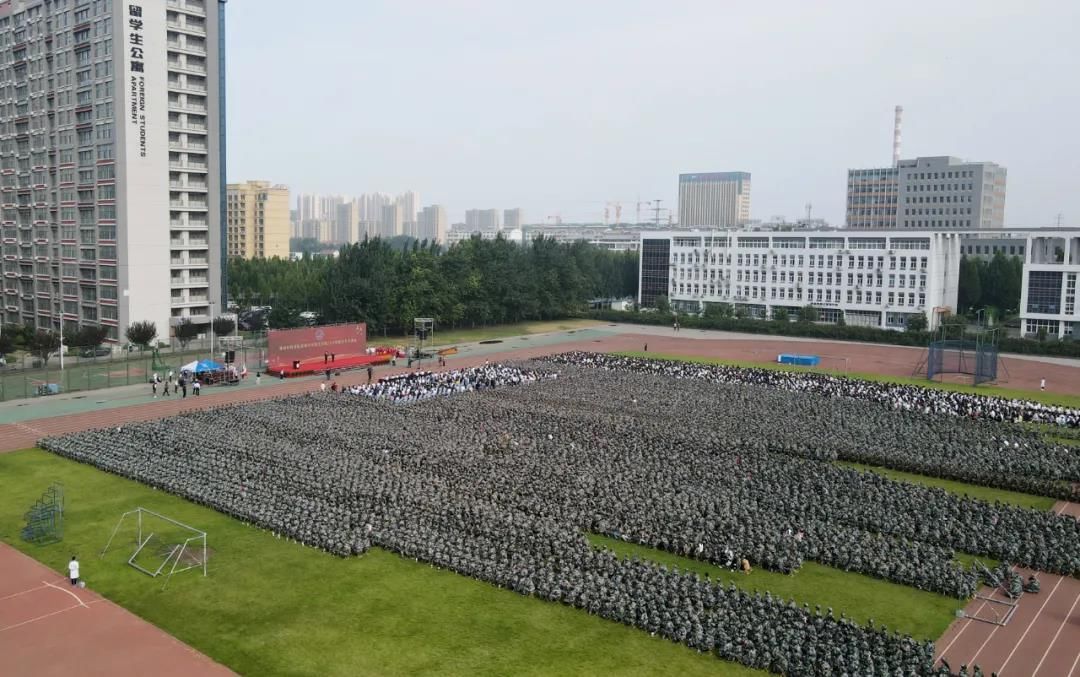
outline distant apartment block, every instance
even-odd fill
[[[747,172],[719,172],[710,173],[680,174],[679,181],[678,222],[681,227],[704,227],[735,228],[750,221],[751,175]]]
[[[501,230],[500,218],[498,210],[494,209],[471,209],[466,211],[466,226],[465,230],[469,232],[492,232]]]
[[[423,208],[417,218],[417,228],[416,237],[420,240],[434,241],[444,245],[447,241],[448,220],[445,208],[440,205],[431,205]]]
[[[289,217],[289,190],[286,186],[273,185],[265,180],[227,185],[226,223],[227,253],[229,257],[249,258],[287,258],[289,253],[290,224]]]
[[[523,225],[522,209],[517,208],[503,210],[503,218],[502,220],[504,229],[520,229]]]
[[[1007,169],[991,162],[965,162],[954,157],[937,156],[898,161],[898,167],[848,170],[846,226],[853,229],[899,228],[904,229],[999,229],[1004,227]]]

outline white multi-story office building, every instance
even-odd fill
[[[849,169],[847,191],[847,227],[853,229],[905,228],[981,230],[1004,228],[1007,170],[991,162],[966,162],[953,157],[939,156],[901,160],[895,168]]]
[[[818,308],[822,321],[839,321],[841,315],[847,324],[903,330],[912,315],[925,315],[930,327],[935,327],[944,311],[955,312],[960,244],[959,234],[938,232],[900,233],[893,231],[864,232],[857,235],[834,231],[802,232],[660,231],[642,233],[639,281],[639,303],[653,306],[659,296],[667,296],[674,308],[687,312],[701,312],[707,303],[727,303],[742,307],[750,317],[769,318],[780,307],[793,314],[807,304]]]
[[[1080,277],[1080,230],[1042,230],[1027,232],[1021,299],[1021,329],[1025,336],[1033,337],[1044,334],[1050,337],[1074,338],[1080,335],[1080,315],[1077,304],[1077,284]]]
[[[224,3],[213,0],[115,0],[111,2],[80,2],[57,0],[14,0],[0,3],[0,178],[2,205],[4,321],[57,329],[89,324],[106,327],[112,340],[121,340],[126,325],[139,320],[154,321],[162,338],[181,318],[207,324],[222,296],[224,107],[223,88]]]
[[[751,175],[747,172],[715,172],[711,173],[680,174],[679,182],[678,224],[684,227],[713,227],[724,228],[737,227],[750,221]]]

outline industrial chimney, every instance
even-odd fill
[[[901,135],[901,130],[903,107],[898,104],[895,108],[894,135],[893,142],[893,168],[898,167],[900,159]]]

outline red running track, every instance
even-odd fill
[[[160,629],[86,588],[71,587],[67,579],[4,543],[0,543],[0,650],[0,674],[68,677],[72,675],[148,675],[175,677],[233,675],[231,671],[182,643]]]

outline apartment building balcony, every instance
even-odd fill
[[[205,192],[208,190],[208,186],[206,182],[198,182],[190,180],[186,181],[170,181],[170,188],[174,190],[186,191]]]
[[[167,0],[166,3],[169,9],[195,13],[200,15],[205,14],[206,8],[204,0]]]
[[[168,142],[170,150],[193,153],[207,153],[208,150],[206,142],[197,142],[190,139],[186,142],[172,141]]]
[[[170,241],[170,247],[175,250],[180,249],[199,249],[204,250],[208,248],[209,244],[207,238],[199,238],[191,237],[185,238],[182,237],[178,238],[172,238]]]
[[[209,130],[205,124],[198,124],[189,122],[182,122],[178,120],[171,120],[170,118],[168,125],[169,130],[173,131],[188,132],[200,132],[205,133]]]
[[[208,204],[206,200],[197,200],[193,199],[183,200],[174,200],[170,200],[170,209],[206,211],[208,208]]]
[[[209,286],[209,278],[205,276],[194,276],[182,277],[172,277],[170,286],[174,289],[193,288],[204,288]]]
[[[175,170],[191,172],[205,172],[209,169],[207,163],[203,162],[189,161],[185,162],[169,162],[169,168]]]
[[[191,73],[205,76],[208,73],[205,64],[192,64],[178,60],[170,59],[168,61],[168,69],[185,73]]]
[[[196,84],[188,82],[182,82],[178,80],[170,79],[168,82],[168,88],[169,90],[183,93],[188,92],[200,94],[206,94],[208,90],[205,84]]]

